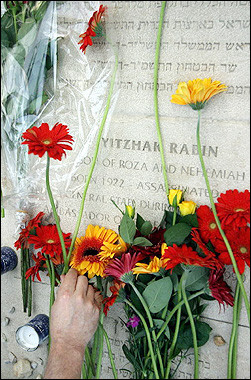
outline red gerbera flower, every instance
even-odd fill
[[[217,258],[214,252],[210,251],[206,245],[202,240],[198,231],[196,228],[192,228],[191,237],[192,235],[192,240],[194,240],[198,245],[205,255],[204,260],[210,263],[210,267],[214,266],[216,270],[217,269],[221,269],[223,266],[222,262]]]
[[[145,256],[140,253],[134,252],[134,254],[128,253],[123,253],[121,257],[122,258],[116,258],[109,264],[108,265],[104,271],[105,276],[111,276],[116,279],[126,283],[128,282],[128,277],[131,281],[132,269],[136,266],[134,265],[142,259]]]
[[[23,248],[29,248],[29,246],[28,239],[31,231],[41,223],[41,219],[44,215],[44,213],[43,212],[39,212],[34,218],[30,220],[25,228],[20,232],[18,240],[14,243],[15,248],[20,250],[23,244]]]
[[[61,161],[62,155],[65,154],[66,156],[65,150],[72,150],[72,147],[68,144],[72,144],[73,140],[72,136],[68,134],[68,130],[67,126],[62,124],[56,123],[51,131],[49,128],[49,124],[43,122],[39,128],[35,126],[31,128],[24,132],[22,136],[26,141],[22,142],[22,144],[27,144],[29,148],[28,154],[32,154],[37,155],[41,157],[47,152],[50,157]]]
[[[233,228],[243,227],[250,223],[250,193],[247,189],[243,192],[239,192],[240,191],[236,190],[228,190],[225,194],[221,193],[219,198],[217,199],[218,203],[216,203],[216,207],[218,215],[223,227],[227,226],[231,226]]]
[[[88,27],[85,33],[84,33],[78,36],[82,39],[77,44],[81,44],[80,48],[85,54],[88,44],[90,47],[93,43],[92,38],[98,36],[102,36],[103,34],[103,30],[101,24],[100,25],[101,18],[106,9],[107,8],[102,5],[100,5],[99,10],[94,12],[88,23]]]
[[[56,225],[49,225],[45,226],[41,225],[41,226],[36,228],[36,235],[31,235],[28,240],[30,244],[34,244],[34,248],[37,249],[37,248],[41,248],[41,252],[51,256],[52,258],[54,255],[60,255],[62,251],[62,249]],[[70,233],[65,234],[64,232],[63,235],[66,249],[70,246],[71,241],[70,237]]]
[[[179,264],[192,265],[210,268],[215,270],[215,262],[213,262],[205,258],[200,257],[196,251],[184,244],[180,247],[179,247],[175,244],[172,245],[174,246],[170,246],[166,248],[163,255],[163,259],[167,259],[165,268],[166,270],[171,269],[172,269]]]
[[[41,270],[41,268],[45,262],[45,257],[39,252],[36,257],[33,253],[32,258],[35,262],[35,266],[30,267],[26,272],[25,276],[26,280],[31,276],[32,276],[32,281],[35,281],[35,275],[40,282],[41,280],[41,278],[39,274],[39,270]]]
[[[119,294],[119,290],[126,285],[124,284],[126,283],[122,283],[124,282],[114,280],[114,285],[110,287],[110,292],[111,290],[112,294],[110,297],[106,297],[103,301],[103,302],[105,305],[103,311],[106,317],[110,308],[115,302]]]
[[[198,220],[198,226],[201,238],[207,244],[210,240],[213,244],[213,242],[217,237],[221,237],[221,235],[216,223],[214,215],[211,209],[207,205],[203,205],[198,208],[196,212]]]
[[[221,270],[211,270],[210,273],[208,283],[211,294],[211,296],[215,298],[219,303],[220,306],[223,305],[223,306],[225,310],[225,304],[232,306],[234,305],[234,299],[231,293],[231,289],[230,288],[224,280],[223,277],[224,269],[219,269]]]
[[[164,242],[164,234],[166,230],[167,229],[158,228],[154,228],[153,232],[147,236],[143,237],[147,238],[152,244],[152,246],[145,247],[141,246],[132,246],[130,250],[130,251],[134,251],[141,252],[145,257],[149,256],[151,260],[152,259],[156,256],[161,256],[161,247]],[[135,237],[143,236],[140,232],[137,230]]]
[[[250,227],[244,227],[237,230],[230,229],[230,228],[225,231],[226,236],[229,242],[233,252],[239,272],[242,274],[245,269],[245,263],[250,267]],[[216,251],[220,253],[219,259],[223,263],[227,265],[231,265],[232,263],[231,259],[225,244],[223,240],[217,239],[215,242]]]

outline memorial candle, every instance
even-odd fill
[[[35,317],[27,324],[18,328],[16,332],[16,340],[19,345],[24,349],[28,351],[32,351],[36,350],[39,345],[48,338],[49,334],[49,317],[44,314],[40,314]]]

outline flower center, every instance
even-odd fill
[[[100,252],[96,249],[94,248],[90,248],[86,250],[83,252],[83,257],[86,256],[94,256],[98,254]]]
[[[46,241],[48,242],[47,243],[51,244],[54,243],[54,240],[50,239]]]
[[[217,227],[216,223],[212,223],[214,222],[210,223],[210,229],[215,229]]]
[[[42,143],[46,145],[48,145],[52,142],[49,140],[43,140]]]
[[[240,208],[234,210],[237,212],[241,212],[246,211],[244,209]]]
[[[240,250],[240,252],[244,254],[247,253],[247,248],[245,247],[241,247]]]

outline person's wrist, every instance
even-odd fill
[[[68,355],[70,351],[72,357],[79,358],[83,359],[85,351],[86,345],[85,343],[79,345],[70,343],[65,340],[60,338],[61,339],[52,339],[51,343],[50,352],[50,353],[54,353],[57,355]]]

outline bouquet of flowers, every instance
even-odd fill
[[[102,294],[104,298],[99,327],[95,335],[92,347],[87,347],[83,372],[85,378],[99,378],[100,375],[104,337],[106,341],[114,377],[118,377],[108,337],[103,326],[104,317],[115,302],[123,302],[127,318],[125,322],[129,332],[129,342],[123,346],[124,354],[134,368],[133,378],[172,378],[177,368],[172,368],[172,360],[182,353],[182,357],[186,356],[190,348],[194,348],[194,379],[199,378],[199,348],[208,341],[211,329],[209,325],[200,319],[207,305],[205,301],[217,300],[220,306],[230,306],[234,308],[231,341],[229,349],[228,377],[235,378],[237,352],[236,345],[238,320],[243,296],[249,317],[249,304],[243,284],[243,274],[246,265],[250,266],[249,230],[250,195],[249,191],[228,190],[219,196],[216,204],[214,203],[201,150],[200,136],[199,132],[201,112],[211,97],[226,90],[226,86],[209,78],[191,80],[187,83],[181,82],[171,102],[182,105],[190,105],[192,109],[198,112],[197,137],[198,152],[210,200],[210,206],[206,205],[197,206],[192,200],[184,200],[185,194],[181,190],[169,189],[158,111],[157,83],[158,79],[158,64],[162,26],[166,2],[162,2],[156,49],[154,77],[154,101],[156,121],[165,186],[169,207],[165,211],[159,226],[153,227],[152,221],[146,220],[131,206],[126,206],[122,214],[118,232],[96,225],[91,225],[79,236],[86,194],[96,162],[101,136],[108,113],[118,65],[118,59],[116,55],[106,107],[99,131],[92,162],[83,192],[79,213],[73,234],[62,232],[59,218],[50,186],[50,158],[61,161],[66,152],[72,149],[73,138],[69,132],[69,127],[57,122],[51,130],[46,122],[39,127],[29,127],[22,135],[24,140],[21,144],[29,146],[29,153],[40,157],[47,156],[46,175],[46,187],[53,213],[54,220],[47,223],[44,213],[40,212],[26,226],[21,232],[15,246],[25,251],[29,259],[29,249],[33,248],[40,251],[32,255],[35,265],[22,268],[26,279],[40,279],[39,272],[46,270],[50,278],[51,287],[50,306],[54,303],[54,289],[60,281],[60,274],[65,274],[71,266],[81,275],[87,275],[91,282]],[[87,31],[80,36],[80,47],[84,54],[88,46],[92,44],[94,38],[105,35],[100,21],[106,9],[101,5],[89,21]],[[237,284],[234,297],[231,289],[224,280],[225,265],[232,265],[237,279]]]
[[[183,196],[181,190],[169,190],[169,209],[165,211],[161,224],[154,229],[150,221],[145,221],[139,213],[134,219],[134,209],[128,212],[129,206],[123,216],[119,228],[120,235],[127,244],[127,251],[112,261],[103,272],[113,279],[112,295],[105,300],[105,313],[114,302],[123,302],[128,319],[125,323],[129,332],[129,344],[123,346],[124,354],[134,367],[134,378],[173,378],[177,367],[171,371],[172,360],[181,353],[184,358],[190,348],[194,347],[194,378],[198,378],[199,361],[198,348],[207,342],[212,328],[199,318],[207,306],[205,300],[217,300],[220,306],[234,306],[232,291],[223,278],[225,266],[231,263],[222,238],[216,225],[213,213],[209,206],[203,205],[196,208],[195,202],[182,200]],[[221,194],[216,205],[222,222],[228,220],[226,231],[234,250],[242,274],[246,264],[250,267],[250,240],[247,222],[249,191],[241,192],[228,190],[225,194]],[[234,206],[246,209],[241,215],[231,211],[229,206],[234,199]]]

